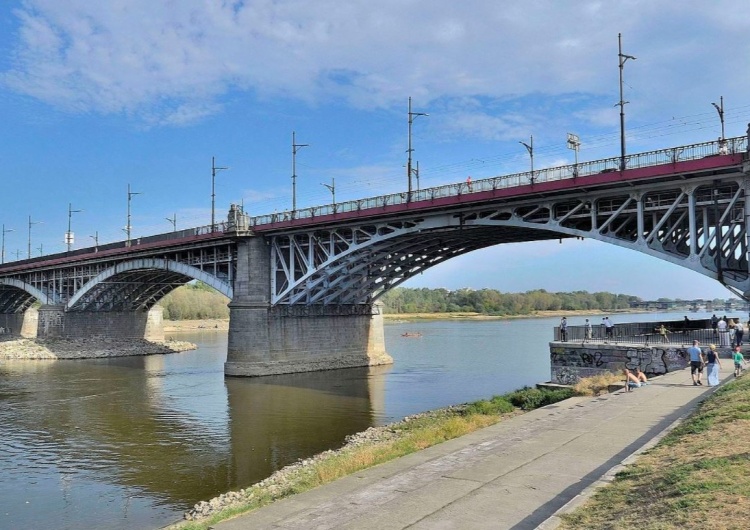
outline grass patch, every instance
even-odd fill
[[[561,529],[615,528],[624,530],[635,529],[700,529],[704,528],[733,529],[747,528],[750,517],[750,461],[750,419],[746,417],[750,410],[750,377],[742,377],[727,384],[706,399],[693,414],[652,449],[641,455],[636,463],[617,474],[613,482],[597,491],[586,504],[573,512],[562,516]]]

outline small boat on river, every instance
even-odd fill
[[[406,332],[401,334],[402,337],[414,338],[418,338],[422,337],[422,333],[420,332]]]

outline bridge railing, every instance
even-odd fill
[[[250,226],[258,226],[296,219],[311,219],[320,216],[369,210],[413,202],[432,201],[436,199],[517,187],[529,184],[564,180],[604,173],[619,171],[621,160],[618,156],[604,159],[513,174],[450,184],[412,191],[411,196],[406,192],[370,197],[362,199],[256,216],[248,218]],[[747,136],[732,138],[634,154],[626,155],[626,169],[633,169],[663,165],[721,155],[741,153],[747,150],[748,142]]]

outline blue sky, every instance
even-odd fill
[[[573,152],[565,148],[566,132],[581,136],[580,161],[619,155],[618,33],[623,33],[623,52],[638,58],[624,65],[628,153],[717,139],[720,133],[718,114],[710,104],[724,97],[727,136],[744,135],[750,116],[750,11],[745,0],[576,1],[410,0],[352,1],[108,0],[6,0],[0,6],[0,223],[15,231],[6,234],[6,260],[26,256],[30,215],[33,255],[63,251],[69,204],[79,211],[71,218],[77,246],[125,239],[128,183],[132,188],[133,237],[168,231],[175,215],[179,229],[210,223],[211,157],[229,169],[216,177],[217,217],[222,217],[232,202],[242,202],[252,215],[291,208],[291,133],[308,145],[297,154],[297,206],[302,207],[330,202],[327,184],[335,177],[337,201],[398,191],[406,188],[407,100],[413,97],[413,110],[431,115],[414,119],[412,139],[423,187],[527,170],[529,154],[519,142],[534,136],[535,168],[573,161]],[[587,240],[499,246],[452,260],[409,281],[405,286],[494,288],[510,293],[542,288],[552,291],[603,290],[654,298],[724,298],[731,294],[713,280],[660,260],[605,244]]]

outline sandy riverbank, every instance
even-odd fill
[[[544,318],[568,316],[586,316],[608,314],[615,314],[644,313],[648,311],[627,309],[607,312],[603,311],[568,311],[564,310],[550,311],[540,311],[530,314],[508,315],[489,315],[480,313],[470,312],[389,314],[383,315],[385,321],[442,320],[491,320],[533,318]],[[185,331],[206,330],[228,330],[229,324],[229,319],[207,319],[203,320],[164,320],[164,331],[169,333]]]
[[[53,360],[99,358],[175,353],[195,349],[196,345],[189,342],[169,340],[162,342],[152,342],[144,340],[124,339],[51,339],[42,340],[21,338],[17,339],[0,341],[0,359],[11,360]]]
[[[171,320],[165,320],[163,324],[165,334],[166,333],[179,332],[184,331],[207,330],[217,330],[224,331],[228,330],[229,324],[229,319],[207,319],[203,320],[181,320],[177,321]]]

